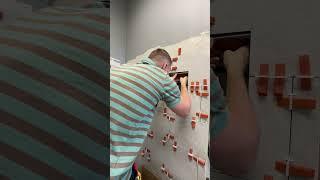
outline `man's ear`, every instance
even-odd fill
[[[167,63],[163,63],[163,69],[165,70],[168,66],[168,64]]]
[[[165,69],[167,65],[167,64],[163,62],[163,64],[162,62],[160,66],[161,68],[161,69],[165,70]]]

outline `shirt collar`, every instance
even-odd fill
[[[149,58],[145,58],[141,60],[142,61],[137,64],[147,64],[151,65],[156,66],[156,63],[152,60]]]

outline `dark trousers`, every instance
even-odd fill
[[[135,180],[137,176],[137,172],[136,171],[133,167],[132,165],[132,171],[131,175],[130,180]]]

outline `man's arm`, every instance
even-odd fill
[[[224,130],[215,138],[211,145],[213,153],[213,159],[214,167],[229,174],[239,176],[245,174],[255,162],[257,149],[259,141],[259,131],[254,111],[248,95],[243,75],[244,66],[248,63],[248,48],[241,48],[234,52],[226,51],[224,55],[224,59],[227,69],[227,79],[228,89],[227,93],[229,113],[228,123]]]
[[[182,117],[187,117],[189,115],[191,107],[191,99],[188,93],[187,84],[187,77],[182,77],[184,78],[180,78],[181,86],[180,103],[175,106],[172,110],[174,112],[178,115]]]

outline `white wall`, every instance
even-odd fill
[[[151,150],[151,162],[147,161],[146,157],[138,156],[137,160],[138,166],[144,166],[161,180],[170,179],[163,173],[161,173],[160,168],[162,164],[165,164],[165,168],[172,174],[174,180],[205,180],[209,166],[207,156],[209,133],[209,122],[205,119],[196,118],[196,125],[195,129],[192,129],[191,124],[191,118],[195,116],[196,112],[201,112],[207,114],[210,112],[210,97],[204,97],[196,96],[194,92],[191,96],[192,105],[191,106],[190,116],[183,118],[179,117],[175,113],[168,109],[167,112],[170,117],[174,117],[177,121],[173,122],[169,122],[168,118],[163,116],[163,110],[166,105],[162,102],[158,104],[154,118],[151,125],[151,129],[154,133],[154,139],[146,138],[143,146]],[[182,48],[182,52],[181,56],[178,56],[178,62],[173,64],[178,67],[177,71],[188,71],[188,73],[189,88],[192,81],[199,81],[202,87],[203,79],[207,79],[210,83],[210,69],[209,65],[210,61],[210,50],[209,46],[210,42],[210,38],[209,33],[204,33],[202,34],[164,47],[173,57],[177,57],[178,52],[178,48]],[[192,148],[195,155],[206,160],[206,167],[198,166],[194,160],[190,161],[187,156],[190,147]],[[174,135],[174,140],[177,141],[178,147],[176,153],[172,149],[173,141],[168,141],[164,147],[160,142],[167,133]],[[135,63],[143,57],[148,55],[155,48],[151,48],[146,51],[135,59],[129,61],[128,63]]]
[[[121,63],[124,63],[126,58],[126,42],[127,36],[126,38],[127,30],[127,9],[128,1],[126,0],[112,0],[111,5],[111,10],[110,14],[111,18],[110,31],[110,47],[111,57],[116,59],[121,60]]]
[[[151,47],[154,47],[159,45],[163,46],[175,43],[181,41],[190,37],[199,35],[201,32],[208,31],[209,29],[210,4],[210,0],[136,0],[129,1],[127,36],[127,46],[126,54],[127,60],[135,58],[137,55],[141,54]]]

